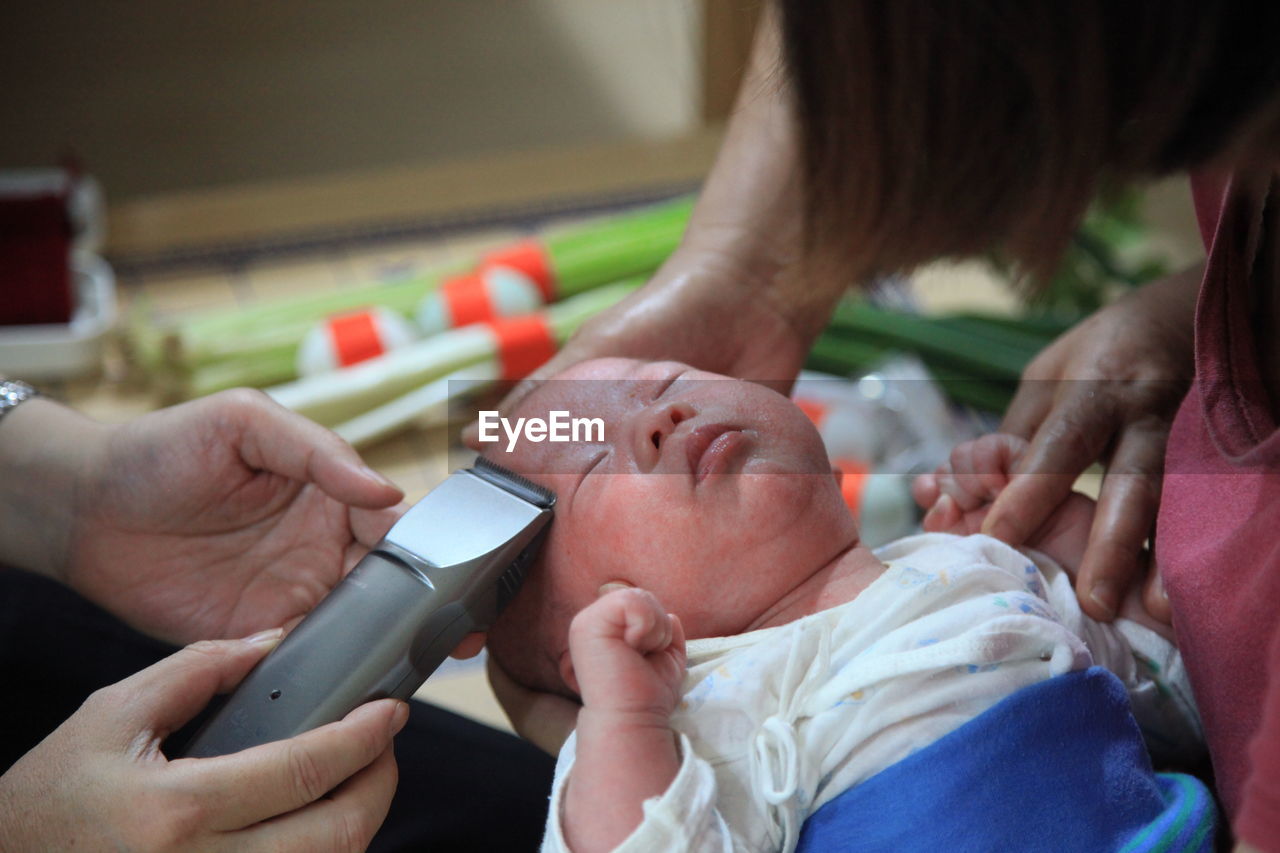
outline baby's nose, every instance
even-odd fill
[[[667,438],[674,432],[680,423],[694,416],[696,412],[688,403],[678,402],[664,405],[652,416],[647,425],[646,436],[654,449],[660,451]]]
[[[674,431],[678,424],[692,416],[695,412],[686,404],[678,403],[667,406],[659,415],[652,426],[650,432],[650,439],[656,448],[660,448],[662,441]]]

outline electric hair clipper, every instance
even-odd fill
[[[469,632],[485,631],[514,596],[538,550],[552,516],[554,494],[486,460],[478,459],[474,468],[458,470],[403,515],[384,537],[284,640],[245,679],[188,743],[183,754],[190,757],[215,756],[290,737],[339,719],[362,703],[384,697],[408,699]]]

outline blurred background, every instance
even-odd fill
[[[703,118],[702,76],[705,22],[712,5],[688,0],[310,0],[173,3],[162,0],[135,0],[127,3],[8,0],[0,11],[0,73],[5,81],[0,100],[7,131],[0,140],[0,163],[37,166],[73,154],[99,177],[113,200],[126,200],[158,192],[305,177],[439,161],[470,155],[583,143],[670,137],[692,131]]]

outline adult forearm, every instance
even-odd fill
[[[20,405],[0,420],[0,564],[20,567],[58,579],[63,578],[75,512],[77,494],[103,427],[63,406],[44,399],[32,399]]]
[[[685,257],[722,259],[729,268],[720,279],[730,286],[748,289],[753,297],[766,299],[802,335],[814,338],[829,319],[831,308],[849,282],[834,276],[815,277],[806,271],[804,263],[804,197],[798,133],[787,75],[783,66],[779,27],[775,10],[768,4],[762,14],[749,64],[719,154],[699,196],[687,233],[674,262],[679,265]]]

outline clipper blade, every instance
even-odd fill
[[[539,508],[550,508],[555,504],[556,496],[552,491],[483,457],[477,457],[475,464],[471,471],[474,475],[497,486]]]

